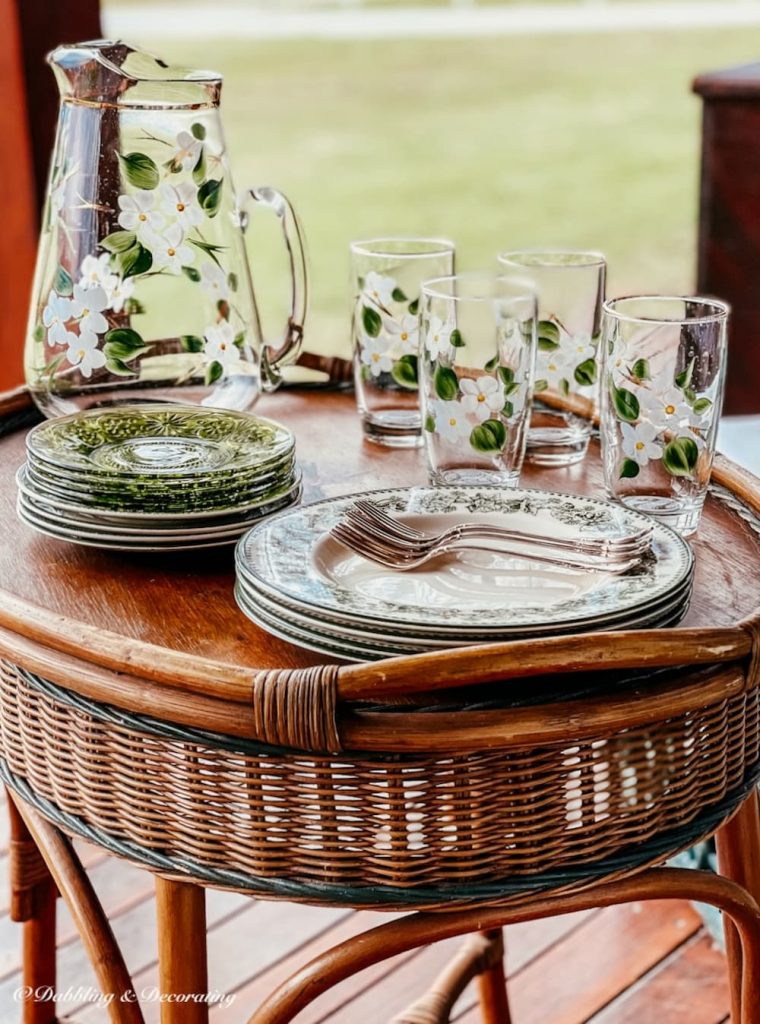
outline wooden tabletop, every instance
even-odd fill
[[[168,555],[130,555],[103,552],[42,537],[16,519],[14,475],[24,459],[24,433],[17,432],[0,441],[0,606],[6,594],[22,599],[45,615],[63,633],[75,622],[173,650],[245,667],[298,667],[329,660],[275,638],[255,626],[238,609],[233,598],[233,548]],[[364,441],[353,397],[343,394],[289,391],[261,399],[256,411],[286,423],[296,433],[298,457],[304,472],[305,501],[379,488],[427,483],[423,451],[386,449]],[[720,626],[734,624],[760,604],[760,539],[734,512],[711,496],[694,546],[697,556],[694,598],[684,626]],[[597,445],[593,442],[588,458],[580,465],[559,469],[539,469],[526,464],[522,480],[523,486],[603,495]]]

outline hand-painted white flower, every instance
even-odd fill
[[[662,458],[662,446],[655,440],[659,431],[652,423],[642,419],[637,425],[626,423],[621,423],[623,439],[622,446],[624,454],[635,461],[639,465],[644,467],[652,460]]]
[[[456,400],[448,401],[440,401],[430,402],[436,431],[448,442],[456,445],[461,439],[469,437],[472,427],[462,403]]]
[[[65,324],[73,315],[71,299],[59,295],[52,289],[50,290],[47,303],[43,310],[42,321],[48,332],[47,337],[49,344],[54,345],[66,344],[68,333]]]
[[[399,319],[386,319],[384,326],[391,345],[399,344],[403,354],[416,354],[418,345],[419,323],[418,318],[410,314],[406,314]]]
[[[659,386],[659,382],[653,381],[650,388],[638,388],[637,395],[642,415],[656,424],[660,430],[664,429],[675,430],[684,422],[688,422],[692,411],[686,401],[682,391],[672,383],[663,388]]]
[[[429,321],[425,337],[425,346],[432,359],[441,358],[450,358],[453,348],[450,343],[451,334],[455,328],[454,322],[450,321],[443,322],[439,317],[432,316]]]
[[[367,338],[361,346],[361,362],[368,367],[372,376],[376,377],[383,373],[389,373],[392,367],[393,361],[388,351],[388,342],[382,338]]]
[[[569,381],[572,377],[572,370],[568,364],[565,353],[559,349],[549,351],[539,350],[536,365],[536,378],[546,380],[550,387],[558,387],[562,378]]]
[[[71,334],[66,356],[69,363],[73,366],[78,367],[83,377],[89,378],[93,370],[105,366],[106,358],[103,352],[97,348],[98,342],[97,336],[90,331],[84,330],[78,336]]]
[[[392,293],[397,286],[397,283],[394,278],[382,275],[374,271],[369,271],[365,278],[363,289],[363,294],[374,303],[381,306],[386,307],[393,301]]]
[[[197,189],[192,182],[183,182],[175,186],[168,183],[161,184],[160,191],[162,212],[170,218],[175,218],[185,232],[203,220],[203,213],[197,201]]]
[[[504,405],[504,386],[492,376],[482,376],[474,380],[466,378],[460,381],[460,385],[463,395],[461,406],[467,413],[472,414],[481,422],[489,418],[492,412],[500,412]]]
[[[174,162],[181,165],[182,169],[186,171],[191,170],[195,167],[198,161],[202,144],[200,140],[196,139],[190,132],[183,130],[176,137],[176,141],[177,149],[174,155]]]
[[[99,285],[89,288],[84,288],[80,285],[75,285],[72,306],[74,316],[80,320],[80,332],[90,332],[94,334],[104,333],[108,328],[108,323],[101,310],[108,309],[108,297],[104,288]]]
[[[118,204],[121,211],[118,217],[118,224],[126,230],[134,232],[141,242],[151,233],[160,231],[164,223],[164,217],[155,207],[155,191],[138,189],[133,194],[118,196]]]
[[[207,261],[200,267],[201,285],[216,301],[225,300],[229,297],[229,288],[227,275],[224,272],[215,262]]]
[[[590,358],[594,358],[596,353],[595,347],[589,334],[580,333],[572,336],[563,344],[563,351],[571,366],[576,366]]]
[[[146,237],[146,242],[153,256],[153,265],[158,269],[166,269],[171,273],[177,275],[181,274],[182,267],[193,263],[195,258],[195,250],[184,242],[184,234],[179,223],[175,223],[167,227],[162,235],[151,234]]]
[[[104,253],[99,256],[87,255],[82,262],[80,269],[80,286],[87,288],[93,287],[99,285],[106,287],[106,282],[109,277],[112,276],[110,268],[110,257],[108,253]]]
[[[205,332],[206,343],[204,347],[204,354],[209,362],[216,361],[220,363],[227,374],[239,361],[240,353],[234,342],[235,333],[231,324],[225,320],[218,324],[207,328]]]
[[[117,313],[121,312],[124,306],[125,301],[132,296],[135,286],[135,282],[133,278],[122,279],[119,275],[111,275],[104,281],[103,285],[106,291],[110,308]]]

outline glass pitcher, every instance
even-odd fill
[[[176,68],[120,42],[96,41],[57,48],[49,57],[61,91],[61,107],[42,226],[25,350],[25,374],[29,389],[45,415],[54,416],[94,406],[129,401],[177,401],[242,410],[280,382],[280,368],[298,357],[306,305],[306,268],[302,233],[293,209],[282,194],[270,188],[249,189],[239,198],[234,193],[219,114],[221,79],[216,73]],[[248,208],[256,202],[270,207],[280,218],[291,268],[291,310],[283,336],[274,346],[264,344],[245,244]]]

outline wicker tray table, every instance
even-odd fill
[[[760,481],[720,457],[695,548],[697,563],[692,606],[681,628],[525,641],[343,667],[261,632],[234,605],[232,551],[154,556],[113,555],[38,537],[16,519],[14,474],[24,457],[24,425],[32,410],[22,393],[0,403],[0,527],[0,775],[13,794],[13,913],[29,930],[27,979],[49,976],[51,867],[59,890],[73,905],[88,908],[94,953],[112,960],[101,980],[128,986],[122,963],[64,836],[79,835],[157,873],[163,981],[173,991],[202,983],[203,953],[171,943],[169,920],[197,932],[203,921],[202,885],[227,887],[268,898],[393,909],[503,912],[504,921],[602,884],[621,882],[717,830],[722,872],[760,899],[760,829],[755,785],[760,772]],[[261,410],[295,429],[307,500],[359,490],[427,482],[421,452],[383,450],[363,442],[352,396],[291,391],[263,400]],[[525,469],[524,485],[602,494],[598,449],[593,442],[589,459],[565,470]],[[186,1005],[180,1018],[169,1006],[161,1020],[201,1021]],[[731,986],[737,1020],[742,976],[740,963]]]

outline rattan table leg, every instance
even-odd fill
[[[756,789],[736,813],[716,835],[720,874],[738,883],[760,903],[760,800]],[[742,961],[739,940],[734,925],[728,916],[724,914],[724,926],[730,983],[732,1020],[740,1020],[742,981]]]
[[[478,985],[479,999],[483,1024],[512,1024],[508,1000],[507,985],[504,966],[504,949],[503,930],[499,928],[484,933],[491,945],[490,964],[478,977]]]
[[[206,931],[205,891],[202,887],[157,876],[155,880],[158,929],[159,975],[162,998],[161,1009],[161,1024],[208,1024],[208,991]]]
[[[23,1001],[22,1024],[54,1024],[56,1017],[54,993],[56,982],[56,914],[57,888],[13,800],[9,796],[7,803],[10,825],[10,916],[15,921],[23,923],[22,953],[22,985],[31,995]]]

